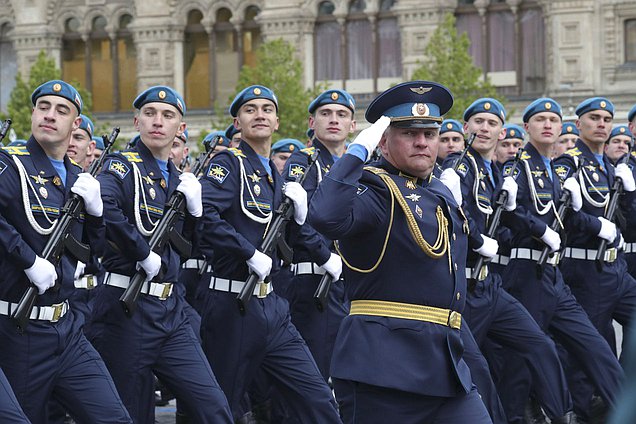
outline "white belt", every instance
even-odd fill
[[[195,269],[200,270],[202,266],[206,263],[206,261],[202,259],[187,259],[182,265],[182,269]],[[211,266],[209,263],[206,268],[206,272],[210,272],[211,270]]]
[[[294,275],[324,275],[326,272],[326,270],[318,265],[312,262],[303,262],[296,264],[291,264],[294,271]]]
[[[172,294],[173,288],[173,283],[167,283],[150,282],[146,281],[143,284],[140,292],[160,299],[161,300],[166,300]],[[131,278],[130,276],[112,273],[106,273],[104,284],[125,289],[129,287]]]
[[[483,281],[487,277],[489,273],[488,266],[484,264],[481,269],[480,273],[478,277],[478,281]],[[465,268],[465,274],[467,279],[471,279],[473,274],[474,268],[467,268],[469,267]]]
[[[75,288],[81,289],[85,289],[89,290],[94,288],[97,284],[96,276],[88,274],[90,275],[85,275],[82,277],[78,279],[74,280],[74,284]]]
[[[540,257],[542,252],[538,250],[526,248],[513,248],[511,250],[510,259],[522,259],[531,260],[537,262]],[[545,263],[556,266],[559,261],[559,255],[557,251],[548,255]]]
[[[247,282],[236,280],[230,280],[212,276],[210,280],[209,287],[210,289],[219,291],[235,293],[240,293],[246,283]],[[271,283],[258,282],[254,290],[253,294],[259,298],[264,298],[274,290]]]
[[[509,263],[510,257],[496,254],[490,261],[490,263],[493,264],[507,265]]]
[[[585,249],[581,248],[567,247],[564,252],[564,257],[573,259],[592,260],[596,260],[597,250],[595,249]],[[604,262],[614,262],[617,257],[617,248],[608,248],[605,253],[604,258]]]
[[[625,254],[626,253],[636,253],[636,243],[625,243],[623,249]]]
[[[32,320],[40,320],[52,322],[56,322],[68,312],[69,308],[69,304],[67,300],[63,302],[48,306],[34,306],[29,317]],[[14,310],[18,307],[18,304],[0,300],[0,315],[10,316]]]

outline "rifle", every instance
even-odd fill
[[[163,251],[166,243],[171,242],[180,255],[189,258],[192,253],[192,246],[175,229],[178,219],[183,216],[186,205],[185,195],[179,191],[175,190],[167,201],[164,212],[151,237],[149,243],[150,250],[160,255]],[[119,299],[127,316],[131,317],[135,310],[135,305],[147,276],[142,267],[131,277],[129,285]],[[191,170],[192,174],[196,176],[201,172],[209,155],[213,152],[216,142],[211,145],[206,146],[205,151],[199,154]]]
[[[508,198],[508,191],[501,190],[495,203],[496,206],[488,229],[486,235],[491,238],[495,238],[497,230],[499,226],[502,211],[504,210],[503,206],[506,202]],[[482,268],[486,262],[486,258],[484,256],[480,255],[474,268],[471,277],[472,279],[477,280]],[[509,175],[513,177],[520,162],[524,149],[520,148],[516,154]]]
[[[326,308],[328,302],[327,297],[331,286],[334,281],[331,275],[327,272],[325,272],[321,279],[313,297],[317,308],[319,312],[323,312]]]
[[[457,171],[469,149],[472,145],[476,137],[476,133],[472,133],[470,137],[468,139],[465,144],[465,146],[457,160],[454,164],[453,167],[453,171]]]
[[[2,125],[0,128],[0,142],[2,142],[6,136],[12,123],[12,120],[10,119],[6,119],[8,120],[3,121]]]
[[[259,250],[263,253],[271,257],[276,247],[280,245],[279,240],[283,238],[285,234],[286,225],[291,218],[293,213],[293,204],[290,198],[285,197],[278,208],[275,212],[275,216],[269,230],[265,236]],[[237,301],[240,313],[244,315],[246,311],[247,305],[253,295],[256,284],[260,281],[257,273],[251,272],[245,284],[237,297]],[[317,159],[319,153],[317,148],[309,158],[306,170],[310,169],[313,164]],[[296,181],[302,185],[308,174],[307,170]]]
[[[559,199],[559,207],[556,215],[550,227],[554,231],[558,232],[564,229],[563,224],[563,220],[567,212],[571,206],[572,196],[570,191],[566,190],[563,190]],[[545,264],[550,253],[550,247],[546,245],[543,248],[537,262],[537,274],[538,278],[541,278]],[[572,176],[577,180],[580,169],[581,163],[575,156],[576,168]]]
[[[60,215],[53,231],[42,251],[41,257],[57,266],[65,250],[69,251],[77,260],[87,263],[90,259],[90,247],[76,240],[70,233],[70,228],[73,221],[79,218],[84,209],[84,202],[81,196],[73,192],[60,211]],[[20,300],[16,309],[11,313],[11,318],[16,324],[20,333],[25,329],[38,295],[36,287],[31,283]],[[120,127],[115,127],[109,136],[103,135],[104,149],[102,155],[91,163],[88,173],[94,177],[97,175],[108,152],[113,145],[120,131]]]
[[[609,202],[604,215],[604,218],[613,222],[617,207],[619,198],[623,193],[624,186],[621,178],[616,177],[612,186],[611,195]],[[597,252],[595,260],[598,272],[601,272],[603,263],[608,242],[606,239],[601,239]],[[627,164],[631,156],[631,152],[634,146],[634,142],[633,138],[630,142],[630,147],[626,155],[622,159],[620,163],[623,164]]]

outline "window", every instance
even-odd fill
[[[341,44],[342,38],[340,25],[336,20],[333,14],[335,7],[333,3],[329,1],[324,1],[320,3],[318,11],[318,19],[315,26],[315,50],[316,54],[315,67],[315,76],[317,80],[339,80],[343,78],[342,65]]]
[[[83,87],[87,88],[86,81],[86,53],[85,44],[82,40],[79,32],[80,22],[77,18],[72,17],[67,19],[64,26],[65,30],[62,36],[62,78],[66,81],[78,81]]]
[[[249,6],[245,12],[245,18],[243,26],[243,61],[246,66],[254,66],[256,62],[255,50],[261,45],[261,37],[260,28],[255,20],[256,16],[260,13],[260,9],[255,6]]]
[[[0,28],[0,110],[6,112],[7,106],[10,98],[10,94],[15,86],[15,76],[17,73],[17,60],[16,53],[10,38],[13,28],[9,23],[5,23]]]
[[[625,21],[625,62],[632,63],[636,64],[636,19],[630,19]]]
[[[113,97],[113,62],[111,46],[111,41],[105,29],[107,24],[106,19],[102,16],[93,18],[90,35],[90,79],[86,82],[86,87],[92,94],[92,112],[107,112],[114,110]]]
[[[114,59],[117,61],[117,76],[116,81],[118,97],[116,111],[133,110],[132,104],[137,94],[137,58],[136,49],[131,32],[128,27],[132,21],[132,16],[128,14],[123,14],[119,20],[119,27],[116,33],[117,44],[116,45],[116,55]]]
[[[239,57],[237,37],[237,33],[233,24],[229,21],[232,17],[232,12],[226,8],[220,8],[216,14],[216,20],[214,26],[214,64],[213,68],[214,88],[214,99],[223,103],[235,93],[235,86],[238,81]]]
[[[203,18],[202,12],[196,9],[188,12],[187,23],[184,33],[184,48],[185,98],[188,108],[193,109],[209,108],[210,104],[209,61],[209,47],[208,36],[201,22]]]

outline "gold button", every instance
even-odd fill
[[[460,292],[457,292],[456,297],[457,300],[459,301],[461,297]]]

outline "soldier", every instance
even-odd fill
[[[8,148],[0,152],[0,219],[3,256],[0,265],[3,282],[0,286],[0,338],[4,341],[0,353],[0,365],[14,389],[17,398],[29,419],[36,423],[46,422],[48,417],[48,400],[52,398],[64,406],[77,421],[96,423],[132,423],[121,401],[104,363],[81,331],[82,321],[70,307],[68,300],[74,290],[73,282],[77,264],[76,258],[64,253],[57,266],[40,256],[63,205],[73,192],[84,198],[85,210],[83,221],[71,223],[71,235],[78,240],[89,241],[93,254],[100,254],[104,246],[103,206],[100,196],[100,184],[91,176],[72,163],[66,154],[72,131],[79,127],[82,99],[74,87],[60,80],[52,80],[36,88],[31,97],[34,106],[31,118],[32,136],[24,147]],[[37,288],[39,295],[23,334],[19,334],[14,322],[9,318],[30,283]],[[55,284],[60,289],[50,290]]]
[[[515,175],[518,185],[517,208],[503,218],[513,232],[511,259],[503,275],[504,288],[523,304],[544,331],[550,332],[569,354],[583,365],[586,372],[606,401],[611,402],[616,396],[622,374],[621,368],[607,343],[595,328],[564,282],[558,266],[558,253],[552,254],[540,273],[537,272],[537,262],[544,247],[549,247],[551,252],[558,252],[561,248],[560,234],[549,227],[555,219],[561,193],[560,182],[552,167],[550,156],[561,130],[561,106],[551,98],[540,98],[528,105],[523,114],[524,127],[528,134],[528,142]],[[522,391],[523,384],[519,383],[520,379],[526,378],[523,365],[513,357],[506,362],[508,373],[504,378],[504,383],[517,402],[525,403],[529,393]],[[569,191],[573,197],[573,215],[580,211],[582,199],[579,184],[573,177],[565,182],[563,189]],[[569,216],[563,221],[567,228],[574,223]],[[510,175],[511,161],[504,168],[504,175]]]
[[[235,127],[233,123],[232,123],[226,128],[225,133],[225,137],[229,140],[230,146],[231,147],[236,147],[240,144],[241,138],[241,131]]]
[[[495,149],[494,156],[496,161],[499,166],[503,165],[506,161],[514,158],[518,150],[524,146],[526,133],[519,125],[513,124],[505,124],[503,127],[505,134],[503,139],[498,141]]]
[[[93,312],[93,325],[100,327],[96,345],[109,368],[119,391],[135,422],[154,422],[154,372],[183,403],[191,419],[198,423],[232,422],[226,398],[217,383],[184,311],[185,303],[182,288],[174,288],[180,267],[180,256],[171,243],[167,243],[162,252],[151,251],[148,242],[164,211],[164,207],[176,189],[182,192],[186,200],[187,210],[183,219],[177,222],[175,230],[190,238],[202,213],[199,182],[190,172],[180,174],[169,158],[174,138],[185,130],[183,119],[186,107],[182,97],[170,87],[154,86],[141,93],[132,104],[136,110],[134,121],[135,128],[140,134],[140,139],[133,149],[110,155],[104,163],[103,171],[98,178],[102,184],[107,238],[111,247],[105,251],[102,263],[107,272],[104,283],[98,287]],[[143,269],[147,277],[137,301],[136,310],[130,317],[125,314],[119,299],[137,269]]]
[[[264,372],[287,402],[291,413],[302,423],[335,423],[340,422],[330,390],[320,374],[307,346],[290,320],[288,302],[272,291],[272,283],[263,282],[271,272],[274,276],[279,263],[276,255],[272,258],[258,249],[276,210],[282,201],[282,179],[269,159],[272,133],[278,128],[278,102],[273,92],[267,87],[256,85],[245,88],[237,95],[229,108],[236,127],[242,133],[240,146],[221,152],[213,158],[206,174],[202,179],[204,215],[202,234],[202,249],[207,258],[212,258],[213,275],[206,283],[207,289],[201,286],[201,298],[203,307],[201,333],[205,352],[229,400],[235,420],[241,419],[245,412],[240,406],[246,391],[259,369]],[[290,182],[285,185],[284,195],[294,203],[294,223],[302,225],[306,214],[306,193],[298,183]],[[244,315],[239,314],[236,298],[252,271],[260,280]],[[297,231],[296,225],[291,222],[288,231]]]
[[[561,133],[557,141],[554,145],[552,157],[556,158],[560,156],[568,150],[574,147],[579,135],[579,132],[575,124],[571,122],[563,122]]]
[[[475,100],[464,112],[464,129],[467,134],[475,133],[476,137],[463,160],[457,167],[457,173],[461,178],[461,192],[458,196],[463,199],[463,208],[471,225],[466,273],[469,287],[464,315],[479,345],[483,349],[486,337],[522,357],[529,366],[539,400],[551,417],[561,417],[567,414],[572,408],[565,378],[554,343],[540,328],[521,304],[503,289],[500,275],[490,271],[486,265],[477,273],[474,269],[480,255],[491,259],[498,251],[497,241],[485,235],[488,218],[493,212],[495,195],[501,190],[508,192],[507,201],[501,206],[507,211],[515,210],[517,185],[511,177],[501,179],[500,170],[491,160],[496,145],[505,135],[502,129],[505,118],[505,109],[499,101],[489,98]],[[508,420],[523,419],[523,406],[519,409],[511,409],[517,405],[507,402],[504,397],[508,394],[500,392]],[[446,160],[441,178],[454,174],[452,167],[458,159],[458,154],[452,154]]]
[[[93,159],[93,156],[96,144],[93,139],[94,124],[88,117],[83,114],[80,115],[81,121],[79,128],[73,131],[71,137],[67,154],[69,158],[75,161],[83,170],[87,170]]]
[[[620,158],[624,157],[625,154],[631,153],[632,144],[633,140],[633,136],[627,125],[620,125],[613,128],[607,141],[604,147],[604,153],[613,165],[618,165]]]
[[[440,140],[437,158],[437,162],[440,166],[449,154],[462,151],[465,144],[463,126],[459,121],[452,119],[447,119],[442,122],[440,129]]]
[[[299,141],[295,139],[282,139],[273,144],[271,148],[271,159],[275,166],[275,167],[279,174],[281,174],[285,168],[285,164],[294,151],[296,151],[305,148],[305,145]]]
[[[185,172],[189,171],[191,166],[190,161],[189,152],[189,148],[187,145],[188,136],[188,132],[186,128],[180,135],[175,136],[170,153],[169,158],[178,169]]]
[[[567,232],[567,246],[560,266],[564,279],[598,331],[608,339],[607,333],[613,318],[624,326],[628,325],[636,305],[636,282],[627,271],[627,267],[624,257],[617,252],[620,241],[615,223],[603,216],[612,194],[610,190],[616,178],[621,178],[625,194],[620,199],[620,207],[625,214],[633,213],[633,203],[636,186],[632,172],[626,164],[619,164],[615,169],[603,154],[604,146],[610,135],[614,112],[614,105],[607,98],[595,97],[582,101],[576,109],[579,138],[574,147],[555,160],[555,172],[564,181],[577,174],[582,194],[582,208],[568,218],[571,222],[571,230]],[[579,381],[582,374],[578,373],[574,383],[570,383],[577,414],[588,420],[592,387]],[[599,262],[595,261],[601,239],[607,240],[607,250]],[[610,405],[615,401],[611,398]]]
[[[93,151],[93,160],[94,160],[98,159],[101,155],[103,151],[105,146],[104,147],[103,139],[100,137],[93,137],[93,141],[95,141],[95,147]]]
[[[424,81],[415,81],[400,84],[382,93],[370,104],[365,116],[373,125],[360,133],[317,188],[310,205],[310,224],[327,237],[340,240],[338,246],[345,265],[345,288],[351,303],[351,312],[342,322],[334,350],[331,372],[341,412],[346,423],[427,422],[462,423],[491,423],[490,418],[471,380],[470,372],[462,357],[461,326],[466,287],[464,269],[467,223],[449,190],[432,175],[436,157],[441,116],[452,106],[452,96],[446,88],[438,84]],[[383,157],[371,167],[363,167],[379,143]]]

